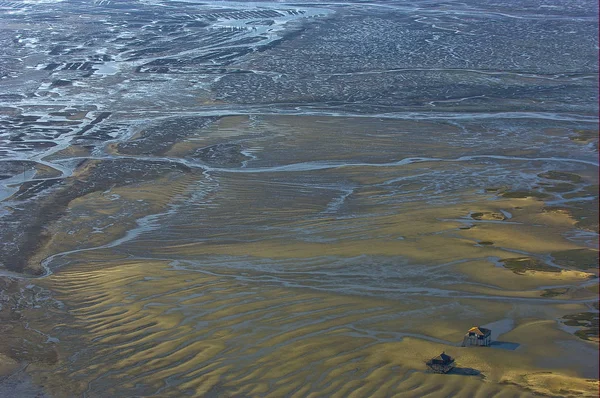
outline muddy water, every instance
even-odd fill
[[[183,163],[190,170],[86,195],[70,203],[68,212],[51,226],[53,237],[39,255],[51,275],[38,281],[69,309],[49,322],[41,319],[33,326],[56,339],[60,358],[56,365],[32,367],[33,378],[55,396],[391,396],[528,396],[532,394],[580,394],[593,397],[597,388],[597,343],[573,335],[579,328],[566,325],[562,317],[596,310],[598,268],[583,261],[560,263],[555,253],[583,249],[592,256],[596,253],[594,231],[577,227],[578,218],[567,209],[574,203],[583,203],[590,215],[595,208],[588,192],[598,183],[595,155],[582,152],[581,145],[569,139],[569,127],[551,133],[529,121],[505,121],[502,130],[494,124],[425,122],[356,118],[255,115],[224,117],[174,144],[164,155],[128,154],[129,158]],[[493,324],[500,345],[492,348],[460,348],[464,332],[473,325]],[[429,373],[423,362],[443,351],[457,358],[457,369],[450,375]],[[531,259],[510,264],[503,259]]]

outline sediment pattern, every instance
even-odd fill
[[[449,343],[441,339],[429,339],[426,344],[419,340],[424,336],[394,332],[381,326],[403,314],[402,324],[420,317],[414,313],[440,311],[413,308],[415,301],[402,303],[291,289],[267,283],[246,282],[208,272],[176,271],[166,263],[125,261],[99,270],[88,265],[54,276],[49,280],[60,294],[70,297],[69,301],[76,304],[71,312],[76,322],[68,327],[86,330],[85,342],[74,342],[82,352],[61,372],[71,379],[88,383],[86,396],[117,396],[125,390],[131,395],[179,396],[183,395],[288,396],[441,396],[529,396],[523,388],[502,386],[468,373],[474,365],[487,372],[485,377],[499,380],[508,369],[493,365],[493,361],[508,354],[498,351],[492,353],[472,350],[461,358],[461,374],[446,376],[428,374],[420,360],[431,355]],[[527,355],[520,354],[511,371],[527,371]]]
[[[587,198],[584,188],[594,183],[594,162],[573,162],[565,157],[527,158],[505,146],[504,155],[484,156],[476,144],[469,155],[441,142],[420,146],[419,157],[407,157],[415,150],[389,146],[385,131],[368,143],[351,142],[363,125],[335,117],[337,126],[327,130],[335,118],[306,118],[299,128],[298,117],[223,118],[170,149],[193,171],[166,190],[162,183],[113,188],[99,196],[86,196],[73,205],[74,217],[62,219],[61,229],[68,230],[94,224],[106,216],[96,211],[102,202],[118,194],[123,204],[138,197],[153,204],[153,215],[141,218],[121,207],[120,220],[135,220],[136,228],[104,230],[101,241],[87,247],[64,234],[43,265],[55,273],[42,282],[57,292],[57,298],[71,304],[71,319],[48,334],[59,333],[68,359],[55,369],[62,379],[73,380],[87,396],[154,395],[327,396],[441,396],[525,396],[532,394],[580,393],[591,396],[596,386],[588,359],[595,355],[592,341],[578,343],[577,328],[568,329],[572,314],[594,310],[597,269],[593,264],[597,251],[579,240],[563,238],[577,223],[568,213],[547,213],[543,207],[549,203],[570,204],[562,190],[551,189],[568,177],[573,198]],[[234,149],[251,154],[246,164],[227,167],[213,166],[185,155],[212,146],[220,128],[224,134],[236,137]],[[463,333],[474,323],[492,324],[501,336],[498,348],[483,350],[460,348]],[[442,350],[451,351],[460,359],[454,374],[443,376],[427,373],[424,360]],[[283,156],[286,141],[280,140],[293,126],[297,149],[320,133],[322,145],[318,150],[296,152],[297,159]],[[379,128],[402,129],[417,146],[425,124],[390,121]],[[254,137],[252,151],[247,152],[247,123],[262,131],[276,130],[279,135]],[[329,148],[342,131],[350,143],[333,159]],[[545,371],[562,381],[547,386]],[[218,156],[231,157],[231,151],[213,152]],[[59,384],[54,386],[58,395],[65,392]],[[576,378],[565,369],[578,369]],[[554,321],[566,315],[565,324]],[[455,139],[450,129],[446,139]]]
[[[49,394],[54,397],[213,396],[465,397],[598,396],[598,184],[597,23],[593,1],[451,1],[309,3],[79,0],[41,2],[0,2],[0,41],[6,56],[0,59],[0,331],[0,396]],[[492,347],[461,347],[465,332],[477,324],[492,330]],[[456,368],[446,375],[430,373],[424,362],[444,351],[456,358]]]

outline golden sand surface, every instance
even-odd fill
[[[561,346],[557,342],[579,345],[578,339],[559,330],[554,322],[543,318],[578,308],[561,309],[559,305],[529,305],[517,308],[507,303],[487,303],[476,300],[461,300],[460,304],[484,313],[483,321],[499,319],[509,311],[517,321],[514,329],[501,338],[522,345],[517,351],[464,348],[449,345],[460,340],[469,320],[448,320],[447,314],[451,309],[440,300],[424,303],[366,298],[247,282],[203,272],[175,270],[164,262],[109,261],[102,266],[74,266],[43,281],[58,292],[58,298],[72,304],[68,323],[55,325],[53,332],[65,336],[63,356],[69,362],[55,368],[52,378],[43,370],[33,372],[56,395],[69,395],[73,390],[64,390],[63,378],[79,382],[79,387],[85,390],[90,382],[95,391],[117,397],[122,389],[142,395],[156,392],[161,396],[202,395],[211,391],[226,396],[250,395],[287,396],[442,396],[528,396],[530,392],[592,396],[598,386],[585,362],[574,358],[569,345]],[[427,374],[424,361],[444,350],[457,358],[457,367],[481,371],[483,376]],[[446,343],[411,336],[411,332],[447,341]],[[550,369],[542,365],[556,358],[562,358]]]
[[[154,177],[90,192],[71,200],[65,213],[47,226],[51,238],[33,256],[53,273],[34,282],[65,306],[52,308],[48,317],[37,316],[35,305],[25,313],[28,327],[52,339],[58,358],[55,362],[32,361],[27,370],[34,382],[56,397],[204,396],[335,397],[456,397],[598,396],[598,342],[575,334],[585,325],[573,326],[573,314],[597,314],[598,267],[588,265],[597,250],[569,211],[545,211],[557,193],[534,195],[561,182],[536,175],[559,168],[539,160],[523,163],[514,147],[500,150],[508,159],[459,159],[478,150],[431,138],[426,133],[459,138],[461,130],[451,124],[318,117],[228,116],[170,146],[165,157],[188,159],[189,172],[165,172]],[[222,167],[193,162],[198,149],[229,142],[252,154],[245,165]],[[496,347],[460,347],[464,333],[473,325],[491,325]],[[581,177],[571,193],[586,198],[585,188],[597,184],[596,167],[578,163],[568,171]],[[443,351],[456,358],[456,370],[446,375],[430,373],[424,362]],[[0,371],[9,374],[18,365],[0,348]],[[550,185],[518,186],[517,172]],[[504,197],[505,192],[534,192],[520,197]],[[410,145],[398,147],[398,135],[406,135]],[[83,167],[75,176],[83,179],[90,175]],[[364,140],[365,129],[373,129],[373,139]],[[593,215],[593,202],[581,204]],[[422,157],[418,162],[401,162],[410,157]]]

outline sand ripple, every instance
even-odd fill
[[[69,328],[86,330],[84,344],[75,339],[65,342],[69,352],[78,352],[60,372],[61,376],[80,381],[86,385],[85,397],[106,396],[156,395],[163,396],[201,395],[270,396],[397,396],[407,397],[438,396],[526,396],[524,389],[487,382],[478,376],[428,374],[422,361],[442,348],[442,344],[386,333],[377,321],[403,311],[410,312],[411,305],[239,282],[229,278],[172,269],[161,262],[126,262],[99,269],[88,265],[52,276],[49,281],[75,305],[72,311],[73,323]],[[488,371],[494,380],[500,376],[480,352],[470,350],[460,364],[467,368],[475,364]]]

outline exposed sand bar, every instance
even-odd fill
[[[520,306],[476,300],[446,300],[418,296],[401,301],[349,296],[311,290],[286,288],[277,283],[249,281],[232,276],[215,276],[205,272],[175,270],[161,262],[110,261],[97,270],[97,266],[77,266],[46,279],[59,293],[59,297],[73,303],[71,322],[60,327],[69,351],[92,350],[95,356],[77,357],[67,371],[58,369],[59,376],[87,381],[88,388],[118,395],[124,389],[140,394],[159,393],[165,397],[188,393],[202,394],[212,391],[228,394],[306,395],[310,393],[345,396],[353,392],[360,396],[380,395],[421,396],[426,391],[444,391],[460,396],[507,394],[526,396],[525,387],[540,392],[552,392],[557,386],[542,381],[539,366],[561,356],[561,364],[552,365],[552,380],[571,391],[592,392],[597,384],[572,375],[573,371],[582,372],[582,377],[593,377],[594,370],[569,353],[577,341],[537,317],[568,310],[560,306],[536,305]],[[510,310],[515,321],[515,330],[502,338],[522,345],[517,351],[457,348],[451,342],[459,342],[474,312],[479,312],[481,321],[497,319]],[[443,349],[458,356],[460,366],[484,372],[486,377],[455,375],[440,376],[426,373],[423,360]],[[86,331],[84,340],[65,331],[73,328]],[[448,342],[437,344],[422,334]],[[51,386],[60,394],[61,385]],[[511,387],[499,382],[517,383]]]
[[[593,397],[597,384],[597,342],[581,338],[585,325],[570,326],[596,312],[597,249],[567,237],[575,230],[593,234],[597,227],[583,217],[593,213],[594,202],[587,199],[597,183],[597,163],[585,157],[572,161],[568,154],[578,146],[524,152],[519,145],[533,137],[522,137],[489,155],[481,137],[465,146],[460,127],[436,122],[361,121],[326,117],[235,117],[222,118],[181,136],[168,146],[153,146],[151,135],[136,134],[127,145],[112,145],[108,155],[77,158],[86,161],[56,191],[81,187],[58,217],[44,225],[50,238],[29,257],[29,266],[43,265],[46,277],[36,280],[69,310],[52,309],[53,319],[36,317],[34,307],[27,314],[29,326],[51,337],[59,359],[30,365],[28,372],[54,396],[150,395],[383,396],[514,396],[576,394]],[[499,343],[491,348],[460,348],[464,332],[474,325],[489,325]],[[429,374],[424,361],[444,350],[457,358],[458,369],[450,375]],[[531,134],[543,145],[544,133],[535,129]],[[554,211],[545,203],[553,201],[565,207]],[[32,204],[53,199],[33,196]]]
[[[49,0],[41,1],[0,1],[0,82],[0,396],[15,397],[432,397],[598,397],[599,289],[597,19],[590,0],[530,2],[458,0],[405,2],[371,1],[299,2]],[[491,347],[462,347],[465,334],[473,325],[493,329]],[[447,374],[434,374],[425,362],[443,351],[456,358],[456,368]]]

